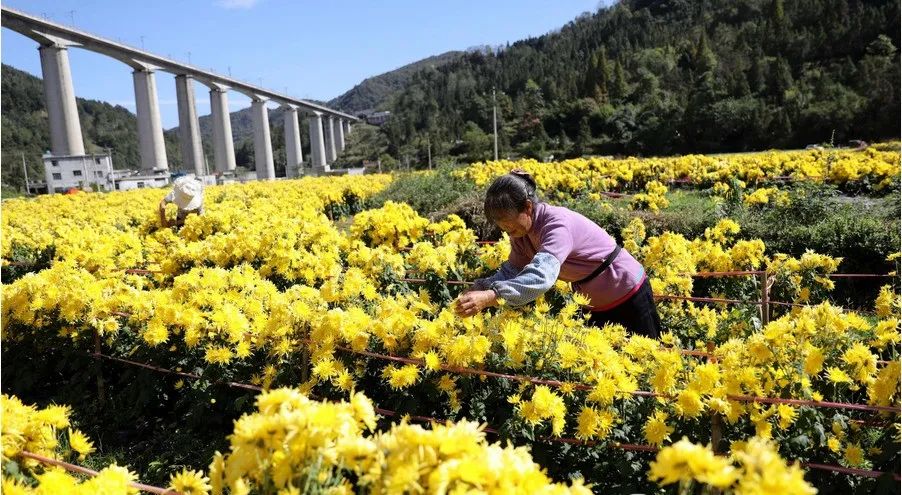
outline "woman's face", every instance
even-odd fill
[[[509,211],[495,220],[495,224],[512,238],[519,238],[524,236],[529,232],[532,227],[532,223],[533,203],[528,200],[526,208],[523,212]]]

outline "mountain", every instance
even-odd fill
[[[355,114],[355,113],[382,109],[396,93],[404,89],[413,74],[423,69],[440,67],[457,59],[465,53],[460,51],[450,51],[439,55],[429,57],[388,72],[375,76],[366,79],[350,90],[328,102],[326,106],[339,109],[347,113]]]

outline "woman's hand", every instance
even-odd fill
[[[458,316],[468,317],[472,316],[488,307],[497,305],[498,300],[495,291],[491,290],[470,290],[461,294],[456,302],[455,311]]]

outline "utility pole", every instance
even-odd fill
[[[493,101],[493,125],[494,147],[494,160],[497,161],[498,159],[498,146],[497,123],[497,113],[496,104],[495,89],[493,86],[493,93],[492,91]]]
[[[84,176],[84,180],[79,182],[82,184],[82,190],[83,190],[87,187],[89,187],[88,176],[85,156],[83,154],[82,159],[82,168]]]
[[[25,183],[26,193],[30,194],[29,181],[28,177],[26,164],[25,160],[24,153],[21,153],[22,163],[23,172],[25,180]]]

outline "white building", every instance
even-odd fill
[[[68,156],[52,155],[48,153],[43,156],[44,167],[48,193],[63,193],[72,188],[87,190],[107,191],[162,187],[170,183],[170,173],[165,170],[153,171],[113,170],[111,155],[107,153]]]
[[[113,185],[109,178],[113,172],[112,161],[109,153],[65,156],[53,155],[47,153],[42,158],[44,165],[48,193],[57,193],[64,192],[72,188],[104,190],[111,190]]]
[[[136,173],[132,170],[130,175],[110,175],[113,185],[111,189],[123,191],[128,190],[146,188],[156,188],[166,186],[170,181],[170,175],[167,173],[154,174]]]
[[[374,125],[381,126],[389,120],[390,116],[390,111],[382,111],[376,112],[366,116],[367,123]]]

